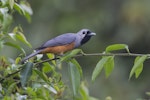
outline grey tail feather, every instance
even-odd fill
[[[23,63],[30,58],[40,53],[42,50],[37,50],[37,51],[29,55],[22,59],[21,63]]]

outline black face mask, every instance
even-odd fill
[[[81,45],[82,45],[88,41],[90,40],[91,36],[87,34],[83,39],[82,38]]]

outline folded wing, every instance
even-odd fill
[[[69,44],[75,41],[76,39],[76,34],[72,33],[66,33],[68,34],[63,34],[52,39],[46,42],[38,48],[36,50],[47,48],[47,47],[60,46]]]

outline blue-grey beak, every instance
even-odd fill
[[[92,32],[89,34],[87,35],[92,36],[96,35],[97,34]]]

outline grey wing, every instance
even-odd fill
[[[73,42],[73,40],[74,42],[76,38],[76,34],[72,33],[65,33],[67,34],[63,34],[52,39],[44,43],[41,47],[37,48],[38,49],[47,48],[45,47],[59,46],[69,44]]]

